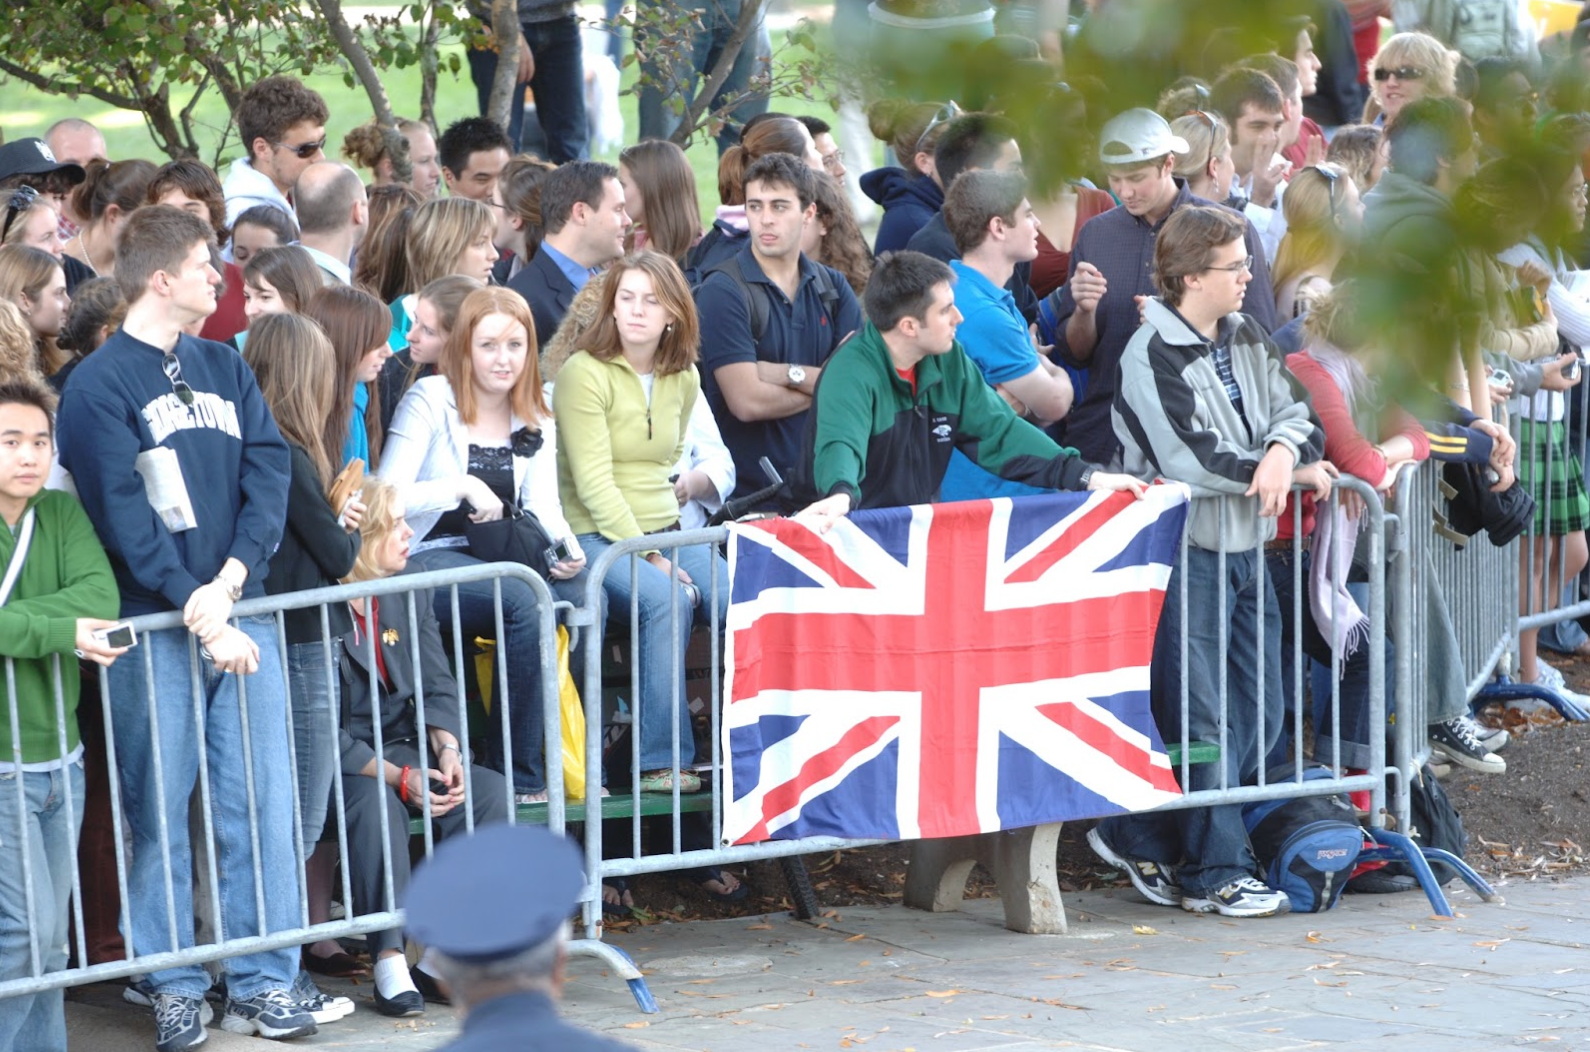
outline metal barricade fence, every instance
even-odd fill
[[[40,930],[44,875],[24,829],[0,828],[0,839],[21,865],[28,909],[27,964],[23,976],[0,981],[0,998],[186,966],[402,927],[397,884],[406,876],[410,855],[391,846],[406,843],[417,821],[429,856],[435,840],[431,794],[422,792],[416,816],[383,793],[375,810],[380,840],[379,876],[367,845],[350,856],[348,801],[341,766],[340,749],[333,747],[327,822],[335,825],[345,919],[311,923],[301,799],[287,667],[285,611],[319,608],[325,694],[333,736],[346,727],[341,676],[359,676],[369,683],[371,741],[376,771],[385,774],[387,757],[408,748],[422,773],[433,768],[426,706],[443,706],[467,750],[470,720],[462,673],[475,634],[460,606],[460,587],[474,586],[476,599],[489,592],[494,639],[505,640],[504,583],[528,588],[534,604],[541,671],[539,705],[544,728],[559,727],[554,600],[545,583],[527,567],[485,563],[469,568],[417,573],[237,603],[231,623],[251,627],[262,658],[259,673],[240,676],[218,674],[177,611],[132,618],[139,644],[119,659],[119,691],[102,669],[101,686],[118,908],[127,951],[121,960],[87,964],[82,872],[78,854],[72,851],[70,929],[75,938],[77,961],[65,959],[64,941]],[[410,669],[421,669],[422,628],[436,612],[452,647],[447,664],[459,671],[451,698],[426,698],[424,675],[413,676],[412,736],[386,741],[404,711],[384,712],[375,649],[379,634],[389,663],[404,650]],[[472,832],[478,807],[516,821],[513,785],[475,758],[463,765],[462,833]],[[331,637],[327,611],[334,606],[369,597],[403,601],[400,614],[356,615],[365,669],[343,660],[344,643]],[[485,736],[499,735],[502,756],[514,757],[511,685],[505,646],[497,646],[495,704]],[[547,822],[558,832],[567,824],[561,763],[547,762]],[[577,940],[568,949],[600,957],[629,982],[641,976],[620,950],[589,940]],[[67,755],[68,720],[57,655],[52,692],[60,754]],[[13,764],[22,763],[18,706],[9,706]],[[0,793],[15,793],[20,823],[24,805],[24,778],[0,780]],[[281,774],[266,767],[285,750],[291,801],[281,797]],[[376,901],[358,912],[353,884],[356,871]],[[81,808],[69,792],[64,805],[75,845]],[[209,753],[211,737],[236,730],[223,755]],[[4,661],[8,698],[16,698],[16,662]],[[597,875],[593,869],[583,896],[599,902]],[[501,805],[475,784],[500,782]],[[221,881],[222,869],[249,887],[230,891]],[[547,734],[547,758],[558,756],[557,733]],[[290,879],[296,901],[284,902],[288,890],[271,882]],[[195,839],[188,840],[189,803],[193,803]],[[195,929],[195,912],[208,925],[205,939]],[[419,596],[434,596],[433,609],[423,610]],[[251,924],[239,925],[239,913],[252,913]],[[148,748],[147,766],[137,754]]]

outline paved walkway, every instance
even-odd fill
[[[1557,1052],[1590,1052],[1590,879],[1502,887],[1506,906],[1486,905],[1465,889],[1455,893],[1456,920],[1432,918],[1422,895],[1347,896],[1333,913],[1235,922],[1146,905],[1129,890],[1067,895],[1070,935],[1026,937],[1003,930],[997,901],[974,901],[959,913],[932,915],[897,907],[841,909],[817,927],[778,916],[655,926],[613,938],[645,968],[662,1013],[642,1017],[623,985],[589,957],[571,962],[566,1015],[644,1049],[737,1052],[821,1049],[1030,1052],[1039,1049],[1269,1052],[1330,1046],[1368,1049],[1381,1038],[1414,1037],[1409,1047],[1444,1052],[1480,1052],[1538,1043]],[[385,1020],[370,1008],[368,987],[342,987],[360,1001],[360,1011],[294,1048],[428,1050],[456,1031],[447,1009],[434,1008],[418,1022]],[[148,1017],[115,1007],[118,990],[103,985],[78,991],[69,1005],[74,1051],[152,1047]],[[209,1048],[261,1050],[261,1045],[213,1030]]]

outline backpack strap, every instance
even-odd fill
[[[722,261],[707,271],[703,278],[713,273],[723,273],[731,279],[739,289],[746,304],[750,320],[750,330],[753,344],[759,344],[766,330],[769,309],[765,292],[756,292],[745,276],[738,253]]]
[[[22,518],[12,555],[3,578],[0,582],[0,606],[4,605],[11,593],[19,576],[28,553],[32,538],[35,519],[35,509],[30,507]]]

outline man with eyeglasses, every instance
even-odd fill
[[[123,808],[130,833],[129,908],[123,919],[132,951],[140,955],[182,951],[196,944],[188,809],[200,763],[208,765],[221,931],[254,934],[297,927],[298,870],[290,837],[250,834],[292,829],[295,804],[287,731],[286,687],[273,619],[254,617],[231,622],[234,602],[264,594],[260,581],[283,530],[290,466],[289,453],[248,366],[231,348],[183,333],[214,311],[220,276],[212,264],[213,234],[207,222],[183,210],[156,205],[134,211],[119,236],[116,278],[129,304],[123,327],[73,372],[63,397],[57,425],[63,466],[70,470],[118,581],[122,617],[180,610],[184,627],[140,633],[137,660],[114,664],[106,677]],[[228,960],[224,1030],[279,1039],[315,1033],[315,1020],[289,992],[298,970],[296,947],[249,954]],[[201,965],[187,965],[151,971],[158,1052],[184,1052],[205,1042],[210,978]]]
[[[245,92],[236,113],[237,129],[247,155],[232,162],[223,185],[229,225],[247,208],[267,204],[293,215],[292,191],[299,176],[310,165],[323,158],[329,112],[321,96],[291,76],[270,76],[255,83]]]
[[[1123,353],[1112,415],[1128,473],[1144,479],[1160,477],[1192,486],[1185,557],[1172,571],[1150,665],[1150,696],[1157,725],[1167,740],[1220,741],[1220,761],[1187,768],[1185,791],[1252,784],[1283,725],[1284,695],[1280,674],[1281,611],[1264,572],[1264,545],[1273,540],[1293,484],[1327,498],[1335,470],[1322,460],[1325,439],[1308,403],[1287,376],[1263,328],[1241,310],[1255,263],[1243,219],[1227,208],[1194,206],[1177,210],[1159,233],[1152,262],[1158,296],[1144,302],[1143,322]],[[1096,854],[1127,873],[1137,890],[1152,903],[1235,918],[1264,917],[1288,911],[1287,896],[1261,881],[1239,806],[1230,805],[1106,818],[1087,837]],[[1225,609],[1206,609],[1219,596]]]

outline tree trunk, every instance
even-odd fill
[[[710,109],[712,101],[730,74],[742,48],[757,26],[771,0],[744,0],[736,24],[715,65],[698,86],[695,96],[671,138],[676,144],[683,146],[688,142]]]
[[[440,34],[434,4],[427,2],[425,19],[422,30],[421,61],[421,87],[419,120],[431,128],[434,134],[438,133],[435,111],[435,107],[439,69],[437,50]]]
[[[515,0],[492,0],[491,8],[492,30],[498,49],[498,59],[487,109],[487,117],[497,123],[506,131],[510,125],[513,93],[516,89],[521,31],[517,19],[517,5]]]
[[[315,0],[316,7],[323,13],[328,29],[342,54],[348,61],[371,103],[377,124],[384,129],[395,129],[396,123],[380,74],[364,46],[343,16],[341,0]]]

